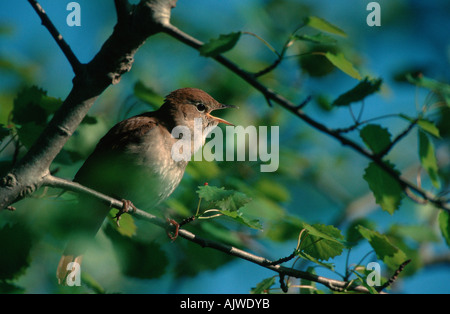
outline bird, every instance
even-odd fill
[[[116,124],[100,140],[93,151],[75,175],[73,181],[123,201],[123,209],[116,217],[118,222],[121,214],[129,208],[139,208],[150,210],[169,197],[179,184],[184,174],[188,159],[173,158],[173,147],[182,140],[193,145],[180,146],[179,150],[189,147],[190,151],[179,152],[190,156],[203,145],[209,132],[220,123],[231,125],[233,124],[210,113],[215,110],[238,107],[220,103],[207,93],[200,89],[188,87],[175,90],[166,96],[162,105],[158,110],[143,113],[124,120]],[[94,198],[80,196],[78,206],[70,211],[75,213],[75,230],[72,234],[57,267],[57,280],[63,285],[70,271],[69,263],[74,262],[80,264],[86,249],[85,240],[95,237],[110,209]],[[201,128],[201,144],[193,137],[199,124]],[[185,128],[188,132],[171,132],[180,127]]]

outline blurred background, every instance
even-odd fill
[[[247,248],[256,253],[272,259],[288,256],[296,246],[297,236],[278,230],[275,222],[282,217],[295,217],[309,223],[332,224],[343,230],[356,219],[364,218],[377,226],[378,231],[387,232],[395,226],[430,226],[427,240],[405,239],[405,248],[416,261],[391,290],[400,293],[450,293],[450,271],[447,247],[435,225],[437,210],[429,206],[416,204],[405,198],[399,210],[393,215],[381,210],[375,203],[363,175],[369,161],[327,136],[316,131],[277,105],[269,107],[264,97],[241,79],[219,64],[163,33],[148,39],[135,56],[133,70],[123,76],[120,83],[109,87],[96,102],[89,113],[94,122],[83,123],[52,166],[57,176],[71,179],[99,139],[112,125],[129,116],[156,108],[170,91],[183,87],[201,88],[223,103],[237,105],[240,110],[227,113],[226,119],[238,125],[280,126],[280,168],[274,173],[259,173],[259,162],[191,162],[182,184],[166,203],[174,217],[186,217],[194,213],[198,203],[197,188],[205,182],[244,192],[253,198],[248,212],[262,221],[263,231],[256,231],[228,222],[207,222],[196,231],[200,234]],[[381,0],[381,27],[369,27],[366,23],[368,1],[290,0],[179,0],[172,14],[172,24],[203,42],[231,32],[244,31],[257,34],[280,52],[288,38],[306,16],[318,16],[340,27],[349,36],[337,38],[336,51],[343,52],[364,76],[383,78],[382,91],[351,108],[330,108],[331,101],[357,84],[356,80],[346,75],[318,56],[306,58],[297,55],[326,48],[303,42],[295,42],[278,68],[259,79],[266,85],[296,103],[311,95],[313,100],[304,108],[308,114],[329,127],[336,128],[352,125],[354,116],[361,112],[364,120],[386,115],[402,113],[415,118],[423,105],[433,100],[428,91],[406,83],[402,76],[406,72],[420,73],[442,82],[450,82],[450,3],[445,0]],[[154,273],[136,275],[142,265],[124,269],[121,254],[111,244],[111,232],[106,226],[83,263],[83,274],[90,277],[91,286],[98,285],[107,292],[154,293],[247,293],[261,281],[275,274],[264,268],[177,240],[175,244],[161,239],[148,245],[158,256]],[[9,125],[15,98],[22,89],[35,85],[46,91],[48,96],[64,100],[71,88],[73,75],[70,65],[27,1],[1,1],[0,6],[0,124]],[[27,251],[20,274],[4,281],[5,291],[32,293],[84,292],[87,287],[63,289],[56,286],[55,271],[63,245],[64,224],[58,225],[67,206],[70,210],[70,197],[55,198],[57,191],[42,190],[16,204],[17,212],[0,212],[0,227],[20,221],[22,227],[3,232],[2,236],[18,233],[25,239],[14,245]],[[113,0],[78,0],[81,7],[81,27],[69,27],[66,23],[68,1],[41,0],[40,3],[81,62],[89,62],[112,32],[116,19]],[[277,56],[254,36],[243,35],[234,49],[224,55],[246,70],[256,72],[271,64]],[[420,167],[416,133],[412,132],[389,154],[389,158],[409,181],[415,182]],[[434,116],[443,138],[435,146],[441,173],[443,191],[448,190],[449,166],[449,113],[447,108]],[[362,243],[333,259],[337,273],[344,273],[346,264],[366,263],[377,260],[368,243]],[[2,172],[11,165],[11,156],[18,158],[26,151],[27,146],[6,145],[6,138],[0,145],[0,163]],[[404,120],[392,116],[376,121],[395,135],[408,126]],[[150,225],[135,222],[142,238],[155,236]],[[319,266],[315,271],[321,275],[340,280],[339,275]],[[424,188],[437,192],[424,175],[421,183]],[[357,132],[347,135],[362,144]],[[444,257],[444,262],[431,261],[433,256]],[[296,266],[305,270],[308,264],[297,262]],[[0,259],[9,259],[0,252]]]

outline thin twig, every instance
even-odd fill
[[[41,19],[42,25],[47,28],[50,33],[66,57],[72,67],[75,74],[81,73],[82,65],[62,36],[48,17],[46,13],[40,4],[35,0],[28,0],[28,1]]]
[[[397,278],[398,278],[399,274],[403,271],[407,264],[408,264],[412,261],[410,260],[406,260],[408,261],[403,262],[395,272],[389,279],[388,281],[387,281],[381,286],[376,289],[379,292],[385,289],[394,283]]]
[[[192,232],[180,228],[178,232],[178,236],[206,248],[206,247],[220,251],[229,255],[243,259],[276,272],[281,276],[286,276],[299,278],[319,283],[333,290],[342,291],[346,289],[357,292],[368,293],[368,289],[362,286],[351,284],[349,287],[349,282],[336,280],[320,276],[306,272],[278,265],[271,265],[271,261],[263,257],[252,254],[241,249],[212,240],[200,237]],[[93,190],[78,183],[48,175],[43,178],[43,185],[75,192],[94,197],[104,204],[112,208],[122,209],[123,205],[122,201],[115,199],[97,191]],[[129,214],[139,219],[146,221],[169,231],[173,230],[174,226],[169,223],[165,220],[155,216],[137,208],[135,210],[130,208]]]
[[[263,94],[265,98],[274,101],[297,116],[306,123],[317,130],[334,138],[344,146],[348,146],[361,155],[371,160],[392,177],[401,185],[404,190],[408,188],[419,196],[426,201],[431,203],[436,207],[450,212],[450,204],[444,200],[401,177],[399,173],[388,165],[377,155],[373,154],[357,143],[342,135],[341,133],[329,128],[328,127],[312,118],[301,110],[298,110],[296,105],[287,99],[267,87],[257,80],[253,74],[242,69],[234,63],[221,55],[212,58],[239,76],[261,93]],[[163,25],[162,31],[182,42],[198,50],[204,43],[185,33],[171,24]]]
[[[379,156],[385,156],[396,144],[408,134],[414,128],[418,121],[418,119],[415,119],[415,120],[411,122],[407,128],[401,133],[394,138],[388,146],[382,151],[377,154]]]

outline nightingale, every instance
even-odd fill
[[[151,209],[167,198],[180,183],[188,163],[186,159],[173,158],[172,148],[179,140],[191,141],[190,151],[180,153],[192,155],[204,142],[209,130],[221,123],[233,125],[225,120],[211,115],[212,111],[236,106],[221,104],[204,91],[194,88],[183,88],[174,91],[167,95],[162,106],[156,111],[148,112],[123,120],[110,129],[108,133],[99,141],[93,152],[84,163],[75,176],[74,181],[110,196],[122,200],[124,209],[135,206],[147,210]],[[85,250],[86,242],[95,237],[110,209],[93,198],[85,197],[80,197],[76,208],[71,210],[75,215],[73,223],[76,227],[58,265],[57,276],[59,283],[63,283],[71,270],[67,270],[68,263],[75,262],[80,263]],[[191,138],[183,138],[184,132],[176,136],[172,136],[172,130],[176,127],[186,127]],[[199,141],[194,139],[195,129],[199,124],[201,128],[201,145],[195,144]]]

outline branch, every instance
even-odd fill
[[[41,19],[42,25],[47,28],[50,33],[70,63],[75,74],[81,73],[82,65],[71,49],[69,45],[65,41],[54,25],[48,17],[46,13],[39,3],[35,0],[28,0],[28,1]]]
[[[131,69],[134,59],[134,55],[148,37],[160,32],[163,25],[169,23],[171,9],[175,6],[176,0],[143,0],[132,8],[134,9],[125,15],[126,5],[126,0],[116,0],[116,7],[119,17],[113,32],[93,59],[87,65],[81,65],[36,0],[28,0],[41,18],[44,24],[58,43],[74,69],[75,73],[72,90],[38,139],[25,155],[0,181],[0,209],[8,207],[13,203],[32,193],[41,186],[44,177],[48,175],[50,165],[84,117],[97,98],[112,84],[117,84],[120,80],[122,75]]]
[[[117,16],[117,20],[120,22],[124,21],[129,15],[131,12],[131,6],[128,0],[114,0],[116,11]]]
[[[399,267],[389,279],[388,281],[378,288],[376,290],[379,292],[385,289],[394,283],[398,277],[401,272],[403,271],[407,264],[408,264],[412,261],[410,260],[406,260],[408,261],[403,262]]]
[[[224,244],[220,242],[200,237],[192,232],[180,228],[178,231],[178,236],[197,244],[204,248],[209,248],[220,251],[224,253],[253,263],[271,270],[277,273],[282,277],[287,276],[313,281],[321,284],[335,291],[352,291],[365,293],[369,293],[368,289],[363,286],[353,284],[350,282],[331,279],[295,269],[286,267],[280,265],[276,265],[271,261],[263,257],[253,254],[232,246]],[[104,204],[112,208],[123,209],[123,202],[96,191],[77,183],[49,175],[43,179],[43,185],[55,188],[59,188],[91,196],[95,198]],[[174,227],[171,223],[137,208],[130,208],[129,214],[139,219],[144,220],[152,224],[165,229],[169,231],[173,231]]]
[[[443,199],[434,195],[403,178],[392,168],[385,164],[381,157],[368,151],[360,145],[341,134],[341,132],[331,129],[310,117],[293,103],[279,94],[273,91],[258,81],[254,75],[240,68],[234,63],[221,55],[217,55],[214,59],[239,76],[261,93],[265,97],[268,102],[273,101],[277,103],[284,108],[291,112],[312,127],[321,132],[337,140],[344,146],[348,146],[356,152],[372,161],[396,180],[401,185],[404,190],[409,189],[426,202],[430,202],[435,206],[450,212],[450,204]],[[163,31],[176,39],[197,50],[203,45],[203,43],[170,24],[163,25]]]

